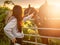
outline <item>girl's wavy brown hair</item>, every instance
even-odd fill
[[[15,5],[13,9],[13,13],[12,16],[14,16],[17,20],[17,27],[19,32],[23,31],[22,30],[21,24],[22,20],[22,7],[18,5]]]

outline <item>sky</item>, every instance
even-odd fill
[[[28,6],[30,3],[32,7],[39,8],[46,0],[11,0],[17,5],[21,5],[23,8],[28,7]],[[50,2],[52,4],[53,2],[57,3],[55,2],[60,3],[60,0],[47,0],[48,3]],[[3,5],[3,2],[6,0],[0,0],[0,5]]]
[[[23,7],[28,7],[28,6],[30,3],[32,7],[37,7],[35,8],[40,7],[40,5],[45,1],[43,0],[12,0],[15,4],[20,5]],[[3,2],[6,0],[0,0],[0,5],[3,5]]]

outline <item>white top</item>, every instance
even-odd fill
[[[5,26],[4,30],[5,34],[12,40],[14,38],[23,38],[24,36],[25,35],[21,32],[22,33],[18,32],[17,25],[17,19],[15,17]],[[32,14],[28,16],[23,19],[24,22],[33,16]]]

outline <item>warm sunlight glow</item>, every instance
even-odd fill
[[[10,5],[6,4],[6,8],[7,7],[11,9],[13,9],[14,5],[12,5],[8,4]]]
[[[59,0],[55,1],[51,0],[50,3],[48,0],[48,6],[49,4],[48,9],[45,9],[48,11],[47,15],[47,19],[50,27],[53,27],[58,28],[60,23],[60,2],[57,1]]]

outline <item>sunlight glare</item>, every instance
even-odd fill
[[[12,5],[8,4],[10,5],[6,4],[6,8],[7,7],[11,9],[13,9],[14,5]]]

